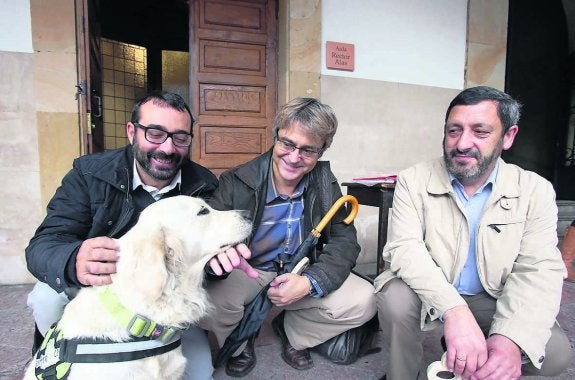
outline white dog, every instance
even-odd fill
[[[122,379],[180,379],[186,365],[179,344],[177,332],[172,338],[173,329],[183,328],[200,320],[208,311],[209,305],[206,293],[202,285],[205,264],[216,254],[245,239],[251,231],[251,223],[237,211],[215,211],[200,199],[183,196],[178,196],[155,202],[142,212],[138,222],[129,232],[119,239],[120,249],[117,271],[112,277],[113,283],[108,286],[83,288],[66,307],[63,316],[57,326],[63,339],[69,341],[85,338],[95,340],[104,338],[116,342],[133,342],[106,345],[84,344],[75,351],[79,354],[89,354],[93,346],[109,348],[114,352],[140,344],[149,347],[160,346],[170,351],[153,356],[134,360],[104,363],[89,363],[73,362],[68,379]],[[50,358],[37,356],[28,369],[24,379],[35,379],[35,365],[49,366]],[[136,317],[133,325],[128,322],[135,315],[143,316],[158,325],[145,326],[146,319]],[[161,336],[161,339],[143,338],[133,340],[134,331],[141,335]],[[45,341],[40,352],[58,351],[58,347],[54,348]],[[66,362],[60,371],[67,370]]]

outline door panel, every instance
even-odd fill
[[[201,115],[208,115],[249,116],[259,118],[265,118],[266,114],[266,109],[265,98],[266,94],[265,87],[247,86],[236,85],[236,86],[213,84],[200,84],[200,97]]]
[[[221,0],[195,0],[190,2],[191,10],[190,53],[191,78],[190,83],[191,103],[194,114],[198,116],[198,121],[194,126],[194,138],[192,148],[192,159],[219,174],[224,170],[242,163],[266,151],[272,144],[271,128],[277,105],[277,57],[276,2],[272,0],[237,1]]]
[[[204,40],[200,42],[200,72],[207,73],[226,73],[244,75],[252,75],[265,76],[265,46],[252,44],[245,44]]]
[[[210,1],[206,0],[200,2],[199,13],[200,28],[203,29],[227,30],[243,32],[248,31],[264,35],[267,34],[266,23],[266,5],[267,1],[257,1],[253,3],[226,1]]]

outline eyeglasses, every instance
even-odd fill
[[[145,135],[145,139],[149,142],[155,144],[160,144],[164,143],[169,136],[171,138],[174,145],[178,147],[189,147],[192,141],[193,135],[192,133],[183,132],[179,132],[171,133],[161,129],[157,127],[144,126],[136,122],[132,122],[133,125],[144,130]]]
[[[310,159],[318,157],[321,153],[323,149],[311,148],[303,147],[299,147],[289,141],[279,138],[279,136],[275,136],[275,142],[279,148],[285,152],[291,153],[297,149],[302,157]]]

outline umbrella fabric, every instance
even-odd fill
[[[267,296],[267,292],[270,286],[268,283],[245,308],[243,317],[240,323],[226,339],[217,356],[214,365],[218,367],[225,363],[242,344],[249,338],[258,334],[262,324],[272,307],[272,303]]]
[[[243,317],[240,323],[226,339],[217,356],[214,365],[218,367],[228,360],[235,351],[249,338],[258,334],[262,324],[272,307],[272,303],[267,296],[267,292],[270,286],[268,283],[245,308]],[[348,202],[352,205],[352,209],[349,215],[344,219],[344,223],[350,224],[356,216],[358,209],[358,200],[349,194],[338,199],[322,219],[316,228],[314,228],[302,243],[298,247],[294,253],[290,255],[283,254],[278,256],[274,261],[278,275],[291,272],[297,264],[313,250],[317,243],[321,232],[338,210],[344,203]]]

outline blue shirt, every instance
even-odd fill
[[[303,240],[303,222],[304,200],[303,193],[307,185],[307,176],[300,182],[291,196],[279,194],[273,181],[273,176],[270,169],[266,198],[266,202],[260,223],[256,230],[251,246],[252,256],[250,263],[259,269],[266,270],[275,270],[273,262],[277,255],[281,253],[293,254]]]
[[[477,231],[483,212],[485,204],[491,193],[498,169],[498,164],[490,175],[486,182],[469,198],[465,192],[463,185],[449,173],[452,185],[456,195],[463,206],[468,225],[470,236],[469,246],[467,258],[464,266],[454,284],[459,293],[465,295],[475,295],[484,291],[478,275],[476,255],[476,239]]]

